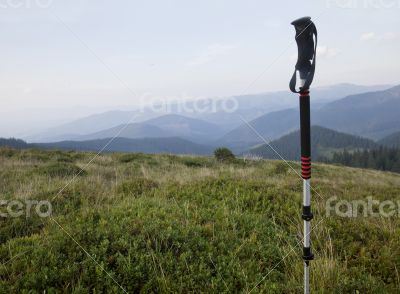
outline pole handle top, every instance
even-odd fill
[[[297,44],[298,50],[298,57],[294,73],[290,81],[289,86],[292,92],[299,93],[304,90],[308,90],[313,80],[315,71],[316,60],[317,38],[317,30],[315,24],[312,22],[311,17],[303,17],[296,20],[291,23],[295,28],[296,32],[295,40]],[[298,72],[301,81],[300,90],[297,90],[296,84],[297,78],[297,74]]]
[[[308,17],[303,17],[296,20],[291,23],[292,25],[297,26],[301,26],[309,24],[311,20],[311,17],[306,16]]]

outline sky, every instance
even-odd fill
[[[368,85],[400,83],[400,0],[311,0],[307,1],[225,0],[180,1],[90,0],[0,0],[0,92],[0,134],[11,125],[33,125],[41,121],[59,122],[95,112],[128,108],[152,97],[173,97],[178,100],[200,97],[219,97],[279,90],[286,90],[295,64],[297,52],[291,20],[307,15],[312,17],[319,31],[319,41],[317,71],[313,86],[322,86],[345,82]]]

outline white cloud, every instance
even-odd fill
[[[400,38],[400,36],[398,33],[388,32],[381,34],[377,34],[373,32],[368,32],[370,33],[365,33],[361,35],[360,40],[363,41],[373,41],[371,40],[380,41],[392,41]]]
[[[26,88],[23,90],[24,94],[30,94],[32,92],[32,88]]]
[[[363,41],[369,41],[375,39],[376,35],[374,32],[366,32],[368,33],[364,33],[360,36],[360,40]]]
[[[388,33],[384,33],[380,38],[380,39],[385,40],[391,41],[392,40],[399,39],[400,37],[400,35],[392,32],[386,32]]]
[[[318,46],[317,49],[317,57],[322,58],[330,59],[336,57],[340,52],[341,51],[337,48],[331,48],[327,46]]]
[[[187,66],[199,66],[213,61],[220,56],[222,56],[226,54],[232,50],[238,47],[237,45],[222,44],[216,43],[218,44],[213,44],[209,46],[202,52],[196,57],[186,63]]]
[[[330,59],[335,57],[341,53],[339,49],[337,48],[333,48],[323,45],[319,46],[317,46],[317,58],[320,59],[320,58],[325,59]],[[298,56],[297,57],[298,53],[297,52],[290,55],[290,60],[297,60]]]

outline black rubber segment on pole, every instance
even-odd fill
[[[310,131],[310,96],[305,94],[300,96],[300,118],[301,140],[301,156],[304,158],[309,158],[311,154],[311,149],[310,138],[311,140]]]
[[[314,254],[312,252],[310,247],[303,247],[303,260],[306,261],[310,261],[314,259]]]
[[[313,213],[311,211],[311,206],[303,206],[303,208],[302,219],[306,221],[311,221],[313,218]]]
[[[311,179],[311,128],[310,123],[311,125],[310,118],[310,97],[308,91],[303,91],[300,95],[299,102],[300,100],[300,125],[301,147],[301,154],[302,176],[303,179]]]

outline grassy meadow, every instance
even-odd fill
[[[20,151],[4,148],[0,152],[0,200],[49,200],[53,209],[52,217],[42,218],[33,213],[30,217],[0,218],[0,293],[236,293],[302,293],[303,265],[301,256],[303,223],[301,219],[302,181],[296,173],[281,161],[245,161],[238,159],[227,163],[219,162],[210,157],[131,154],[102,154],[93,159],[94,153],[28,150]],[[400,200],[400,174],[316,164],[313,171],[313,207],[314,215],[312,237],[313,247],[316,258],[312,263],[311,285],[313,293],[400,293],[400,219],[398,214],[392,217],[370,217],[344,218],[336,216],[326,217],[325,201],[332,196],[348,200],[373,198],[379,200]],[[298,172],[298,163],[291,163]]]

